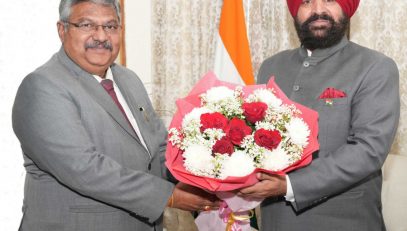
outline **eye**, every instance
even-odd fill
[[[108,32],[109,33],[116,33],[118,30],[120,26],[116,24],[107,24],[109,25],[104,25],[102,26],[104,31]]]
[[[302,4],[307,5],[305,4],[309,4],[313,1],[309,0],[303,0],[302,3]]]
[[[94,24],[90,23],[82,23],[78,25],[78,27],[83,28],[89,29],[90,28],[94,28]]]
[[[118,29],[118,25],[106,25],[103,27],[109,30],[117,30]]]

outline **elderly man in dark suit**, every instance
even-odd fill
[[[18,91],[13,108],[13,128],[20,142],[24,157],[26,176],[23,215],[20,230],[39,231],[55,231],[59,230],[72,231],[133,231],[162,230],[162,215],[165,207],[169,206],[191,211],[218,207],[218,202],[210,195],[200,190],[180,183],[175,185],[164,179],[163,154],[165,150],[166,130],[154,111],[141,81],[132,71],[114,63],[119,51],[120,31],[120,7],[117,0],[61,0],[60,5],[60,20],[57,24],[59,36],[62,42],[62,48],[45,64],[27,76],[23,81]]]
[[[381,209],[381,189],[382,181],[381,168],[391,147],[398,123],[400,110],[398,69],[394,61],[382,54],[348,41],[345,34],[350,18],[358,8],[359,0],[287,0],[302,46],[297,49],[284,51],[264,61],[259,72],[258,83],[266,83],[271,76],[276,76],[276,81],[289,98],[314,109],[319,112],[319,133],[320,151],[314,154],[313,162],[308,166],[290,173],[286,176],[278,176],[263,174],[258,175],[260,182],[240,191],[241,196],[257,198],[268,198],[262,202],[262,230],[286,231],[335,231],[364,231],[385,230]]]

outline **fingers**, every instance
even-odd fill
[[[271,194],[266,194],[265,188],[263,184],[263,183],[260,182],[254,185],[243,189],[239,191],[238,196],[248,199],[259,200],[266,198],[266,197]]]
[[[268,180],[274,180],[281,177],[281,175],[270,174],[266,173],[260,173],[260,172],[256,174],[256,176],[259,181]]]
[[[189,211],[205,211],[218,210],[220,206],[220,204],[218,201],[216,202],[209,201],[201,198],[201,200],[186,202],[185,200],[185,204],[182,206],[181,204],[181,207],[177,206],[178,208]]]
[[[215,210],[219,209],[221,201],[214,195],[212,194],[208,194],[211,196],[208,198],[200,198],[202,199],[201,203],[202,203],[201,209],[198,210],[205,211]]]
[[[257,184],[250,186],[246,188],[241,189],[238,194],[239,196],[239,194],[243,195],[252,194],[260,190],[259,187],[258,183],[259,184],[258,182]]]
[[[207,205],[200,207],[202,208],[198,210],[200,211],[205,211],[218,210],[219,208],[219,206],[214,204],[212,205]]]
[[[201,189],[191,186],[184,184],[180,183],[176,185],[173,193],[174,199],[173,207],[189,211],[206,211],[218,209],[220,204],[219,200],[216,196],[205,191]]]
[[[286,191],[286,180],[284,175],[275,175],[264,173],[257,173],[256,177],[259,181],[259,182],[249,187],[241,189],[238,194],[240,196],[244,198],[251,199],[264,199],[268,197],[285,195]]]

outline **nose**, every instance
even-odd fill
[[[326,11],[326,0],[315,0],[313,1],[312,2],[312,12],[318,14],[320,14]]]
[[[98,41],[103,42],[107,40],[108,39],[108,35],[107,34],[101,25],[98,25],[95,29],[94,33],[92,35],[93,39]]]

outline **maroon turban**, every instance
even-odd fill
[[[356,10],[357,10],[360,0],[336,0],[336,1],[341,7],[347,16],[352,17]],[[287,0],[287,4],[290,12],[293,17],[295,17],[302,2],[302,0]]]

